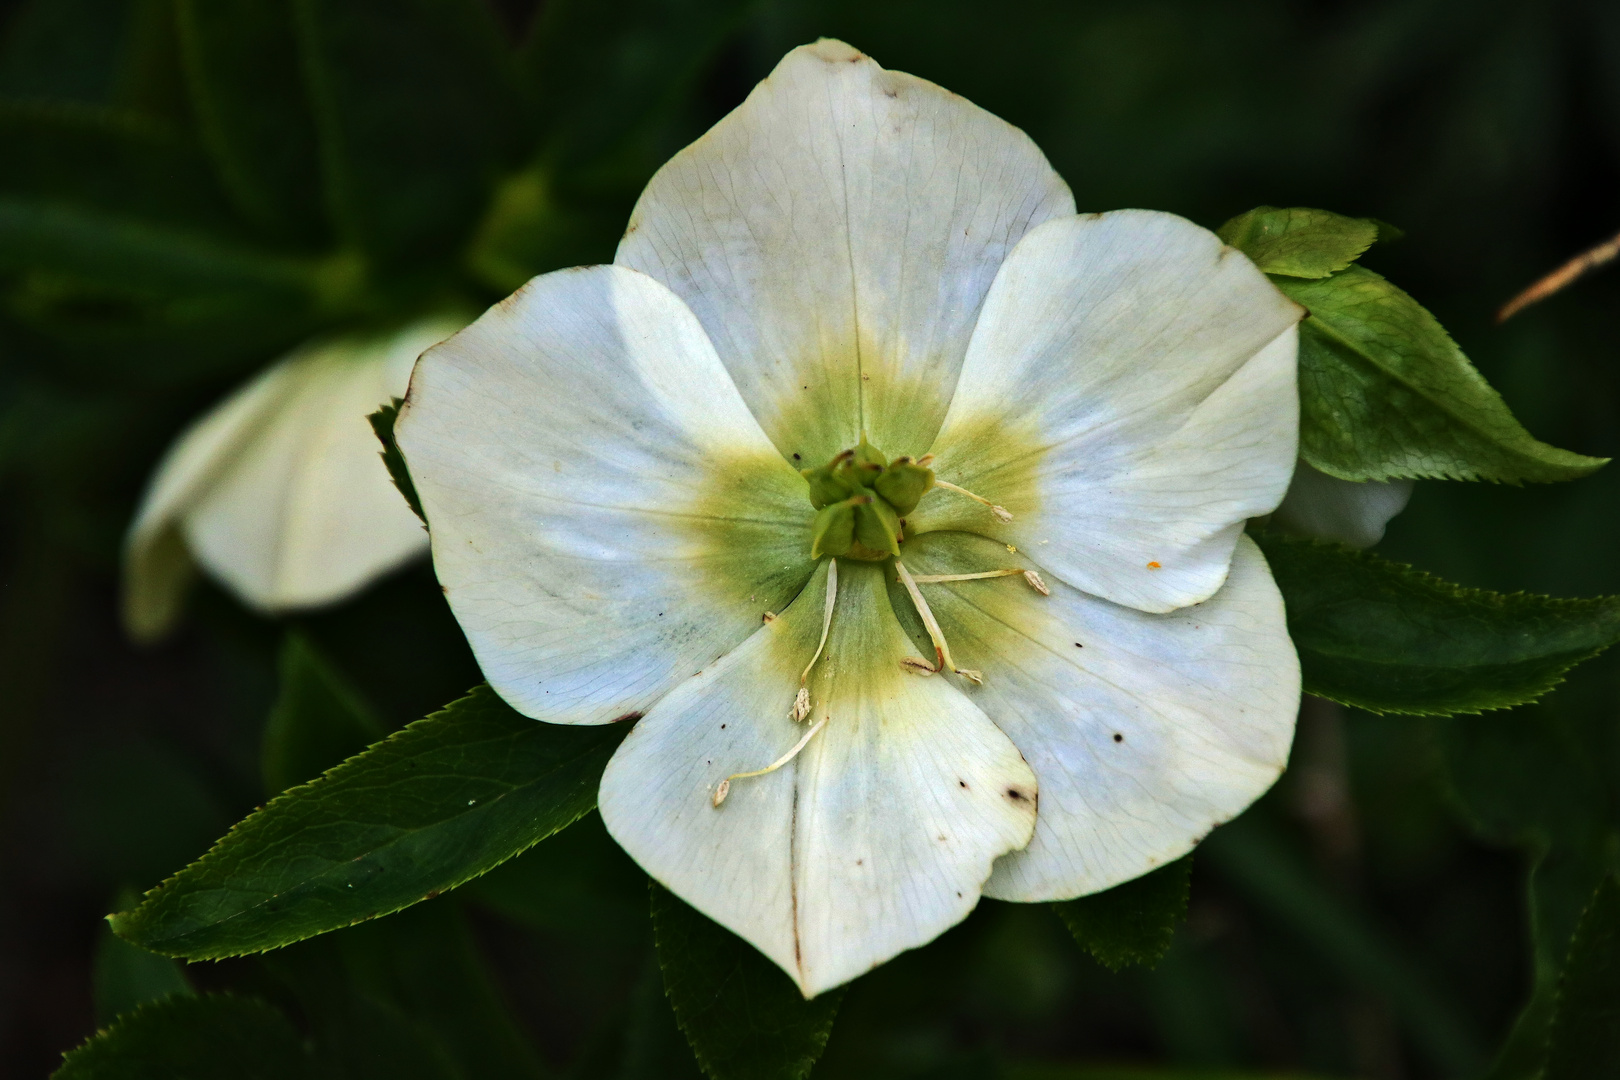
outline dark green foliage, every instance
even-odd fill
[[[1542,1069],[1564,967],[1582,916],[1601,883],[1620,870],[1620,789],[1613,764],[1620,759],[1620,736],[1607,695],[1598,707],[1574,708],[1563,694],[1546,704],[1515,713],[1460,719],[1438,724],[1436,742],[1452,802],[1483,839],[1522,850],[1530,870],[1526,890],[1532,993],[1489,1075],[1494,1080],[1516,1080]]]
[[[295,1029],[279,1011],[258,1000],[228,995],[210,995],[199,997],[174,997],[142,1007],[122,1017],[84,1045],[65,1055],[63,1064],[53,1075],[53,1080],[306,1080],[314,1075],[313,1063]]]
[[[1288,630],[1299,653],[1306,692],[1375,712],[1444,715],[1504,708],[1535,700],[1559,683],[1570,668],[1620,640],[1620,598],[1566,600],[1521,593],[1508,595],[1459,587],[1380,557],[1333,544],[1290,538],[1262,530],[1255,533],[1287,605]]]
[[[1591,473],[1606,461],[1554,448],[1530,436],[1433,316],[1410,296],[1373,271],[1356,266],[1321,280],[1276,278],[1279,288],[1311,313],[1300,326],[1301,456],[1319,470],[1350,480],[1423,477],[1514,482],[1571,480]]]
[[[176,19],[181,57],[200,133],[223,185],[244,218],[268,232],[280,232],[294,239],[316,244],[326,238],[318,146],[291,4],[284,0],[176,0]]]
[[[1218,232],[1222,239],[1245,253],[1308,313],[1300,327],[1301,457],[1325,473],[1354,481],[1425,477],[1516,482],[1569,480],[1591,473],[1605,461],[1553,448],[1532,438],[1433,316],[1407,294],[1374,272],[1352,264],[1374,243],[1399,233],[1374,219],[1356,219],[1316,209],[1261,207],[1226,222]]]
[[[118,1015],[132,1011],[140,1005],[175,994],[189,995],[192,991],[179,963],[172,959],[139,948],[119,938],[108,929],[103,928],[97,947],[92,976],[95,1009],[98,1024],[109,1025]],[[114,903],[115,910],[124,910],[135,905],[137,898],[133,890],[125,889]]]
[[[665,989],[676,1017],[704,1072],[713,1080],[802,1080],[824,1050],[844,992],[842,987],[806,1001],[791,979],[753,947],[690,907],[656,882],[651,882],[652,918]]]
[[[1311,279],[1323,278],[1348,267],[1380,237],[1380,225],[1370,220],[1345,217],[1328,211],[1304,208],[1281,209],[1264,205],[1226,222],[1217,232],[1223,241],[1245,253],[1264,273]]]
[[[383,447],[381,457],[393,483],[417,517],[426,524],[426,519],[407,466],[394,438],[394,428],[402,401],[396,397],[391,403],[383,406],[368,416],[368,421]]]
[[[1442,1074],[1460,1076],[1476,1075],[1484,1059],[1478,1037],[1468,1022],[1392,939],[1345,898],[1321,883],[1275,833],[1259,820],[1246,817],[1215,831],[1200,849],[1201,861],[1246,897],[1261,916],[1308,949],[1314,964],[1333,973],[1339,982],[1363,989],[1385,1004],[1427,1058]]]
[[[409,726],[311,783],[291,789],[233,828],[209,853],[148,894],[140,908],[111,920],[120,936],[154,951],[194,960],[261,952],[406,907],[467,882],[567,825],[594,806],[598,779],[628,726],[578,727],[540,724],[513,711],[485,686],[442,710]]]
[[[466,916],[453,898],[446,898],[278,951],[264,958],[267,967],[288,986],[310,1022],[317,1055],[349,1080],[405,1080],[409,1078],[536,1080],[544,1073],[533,1050],[515,1027],[510,1012],[481,957]]]
[[[1186,916],[1193,860],[1191,855],[1103,892],[1052,905],[1077,943],[1102,965],[1115,972],[1134,965],[1154,966],[1164,957]]]
[[[382,726],[354,689],[303,635],[293,632],[284,639],[279,663],[280,693],[267,722],[261,759],[265,790],[271,795],[312,779],[331,766],[359,752],[383,736]]]
[[[472,0],[294,0],[322,155],[327,207],[341,239],[381,261],[448,257],[462,244],[483,210],[499,173],[529,143],[510,60],[487,6]]]
[[[1574,934],[1550,1030],[1548,1055],[1543,1080],[1597,1080],[1620,1077],[1620,884],[1612,874],[1600,882]]]

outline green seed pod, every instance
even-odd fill
[[[874,490],[902,517],[911,513],[923,496],[934,484],[935,477],[932,470],[916,464],[902,457],[893,463],[874,481]]]
[[[875,561],[899,554],[897,539],[899,525],[898,516],[884,499],[868,497],[854,507],[853,543],[848,553],[851,558]]]
[[[837,467],[840,463],[840,459],[835,459],[830,464],[816,468],[800,469],[801,474],[809,484],[809,495],[812,504],[817,510],[850,497],[854,493],[855,486],[839,478]]]
[[[855,526],[855,508],[850,499],[825,506],[814,517],[812,529],[812,559],[818,559],[823,556],[842,557],[848,554],[853,543]]]

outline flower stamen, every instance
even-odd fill
[[[942,629],[918,587],[917,581],[898,558],[894,563],[900,579],[918,612],[936,649],[937,662],[935,670],[947,670],[961,675],[976,683],[982,683],[982,675],[975,671],[966,671],[957,668],[952,659]]]
[[[810,712],[811,700],[807,685],[808,676],[825,649],[836,602],[838,582],[838,564],[836,559],[829,559],[823,625],[817,649],[801,675],[801,682],[790,715],[795,722],[802,722]]]
[[[717,786],[712,799],[712,805],[718,809],[728,796],[732,781],[766,775],[779,769],[791,761],[801,752],[814,736],[826,726],[830,717],[825,715],[815,723],[791,749],[771,764],[762,769],[734,774],[722,780]]]
[[[989,500],[952,483],[939,479],[935,477],[933,486],[951,491],[980,503],[989,508],[992,516],[1002,523],[1013,521],[1013,514],[1002,506],[993,503]]]

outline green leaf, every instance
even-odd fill
[[[1425,477],[1509,482],[1570,480],[1589,474],[1607,461],[1554,448],[1530,436],[1433,316],[1407,294],[1374,272],[1354,265],[1325,279],[1273,278],[1280,289],[1310,312],[1300,327],[1299,355],[1301,404],[1300,455],[1311,465],[1338,478],[1356,481]]]
[[[169,955],[201,960],[261,952],[407,907],[473,879],[576,820],[594,806],[599,777],[629,724],[577,727],[542,724],[516,713],[485,685],[443,710],[408,726],[311,783],[291,789],[236,826],[204,856],[149,893],[139,909],[112,919],[114,930],[133,943]]]
[[[1601,881],[1579,923],[1572,942],[1551,1027],[1544,1080],[1586,1080],[1620,1076],[1620,884],[1612,874]]]
[[[426,519],[406,463],[394,437],[394,429],[402,399],[396,398],[368,416],[368,420],[383,449],[380,455],[392,481],[415,515],[426,524]]]
[[[1227,221],[1216,233],[1225,242],[1247,255],[1263,273],[1318,280],[1348,267],[1380,237],[1380,225],[1372,220],[1351,218],[1323,210],[1262,206]]]
[[[792,981],[752,946],[699,913],[656,882],[651,882],[652,919],[665,988],[676,1018],[702,1069],[713,1080],[802,1080],[824,1050],[844,992],[841,987],[806,1001]]]
[[[292,10],[286,0],[176,0],[176,18],[182,60],[193,107],[203,139],[222,184],[243,216],[266,230],[281,230],[313,243],[324,238],[319,162],[314,121],[305,87]]]
[[[52,1080],[308,1080],[314,1066],[296,1029],[279,1011],[259,1000],[228,995],[211,995],[199,997],[174,997],[140,1007],[65,1056]]]
[[[267,722],[261,757],[261,767],[266,791],[274,794],[320,775],[323,771],[360,752],[384,735],[383,727],[352,685],[323,658],[303,635],[291,631],[284,640],[279,661],[280,691]]]
[[[1537,699],[1559,683],[1567,670],[1620,640],[1620,598],[1558,599],[1526,593],[1505,594],[1460,587],[1375,555],[1317,541],[1285,537],[1270,531],[1254,531],[1286,603],[1288,631],[1299,653],[1306,692],[1374,712],[1445,715],[1511,707]]]
[[[119,938],[108,929],[103,929],[97,946],[92,972],[93,994],[98,1024],[110,1024],[118,1015],[132,1011],[141,1005],[173,994],[188,995],[193,992],[180,966],[175,960],[139,948]],[[113,905],[116,911],[134,906],[137,894],[126,888]]]
[[[1101,893],[1052,904],[1076,942],[1100,963],[1115,973],[1131,965],[1155,966],[1167,952],[1187,914],[1192,862],[1191,855]]]
[[[498,173],[532,143],[520,116],[521,103],[511,60],[487,6],[472,0],[294,0],[321,147],[327,203],[343,240],[382,261],[439,259],[460,246],[484,209]]]

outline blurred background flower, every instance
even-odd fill
[[[1601,272],[1495,327],[1494,310],[1529,282],[1620,226],[1620,11],[1605,0],[1526,5],[1497,0],[1092,0],[762,0],[0,0],[0,800],[0,1074],[38,1077],[110,1012],[174,985],[255,987],[316,1017],[370,1017],[350,1058],[384,1075],[691,1076],[649,957],[645,882],[590,819],[469,887],[401,915],[257,959],[186,968],[118,951],[100,916],[193,857],[264,796],[447,702],[480,678],[427,569],[409,561],[342,602],[313,611],[204,579],[179,630],[159,650],[133,651],[119,623],[122,546],[150,478],[182,431],[307,342],[375,340],[441,310],[479,310],[540,270],[610,260],[631,203],[655,167],[731,108],[789,47],[828,34],[956,91],[1031,133],[1087,210],[1151,206],[1213,227],[1256,204],[1320,206],[1397,223],[1408,235],[1364,260],[1430,306],[1537,438],[1594,455],[1620,446],[1620,370],[1611,362],[1619,276]],[[1583,667],[1543,705],[1453,720],[1376,716],[1308,702],[1289,772],[1274,792],[1199,848],[1188,923],[1159,967],[1113,975],[1078,952],[1048,911],[986,902],[962,927],[853,986],[817,1077],[1085,1076],[1076,1062],[1394,1078],[1480,1075],[1527,1002],[1548,1002],[1575,919],[1620,836],[1615,657]],[[1428,481],[1378,548],[1463,584],[1573,595],[1620,592],[1620,472],[1527,489]],[[286,741],[285,716],[326,708],[321,746]]]

